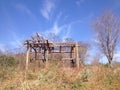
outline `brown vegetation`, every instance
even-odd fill
[[[119,90],[120,88],[120,63],[118,62],[113,62],[113,68],[108,68],[108,64],[101,64],[99,61],[101,57],[102,56],[96,54],[96,55],[93,59],[91,65],[85,63],[86,58],[89,56],[88,51],[90,46],[88,43],[82,42],[76,42],[71,38],[67,38],[66,37],[65,42],[61,42],[61,39],[56,35],[52,33],[49,34],[48,37],[51,41],[45,39],[40,35],[37,32],[35,36],[31,36],[31,40],[26,40],[25,46],[26,44],[27,46],[27,53],[23,51],[22,53],[4,53],[0,52],[0,90]],[[116,46],[118,45],[120,26],[119,20],[115,17],[113,13],[106,13],[96,20],[94,24],[95,32],[96,32],[98,36],[97,38],[99,43],[98,42],[99,47],[102,52],[107,58],[110,66],[114,57],[114,54]],[[59,50],[58,52],[54,50]],[[81,65],[81,67],[78,66]],[[42,55],[43,52],[43,57]]]

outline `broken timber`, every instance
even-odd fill
[[[47,65],[48,63],[48,55],[51,53],[70,53],[70,57],[66,59],[70,59],[72,63],[75,63],[75,61],[78,69],[79,67],[79,48],[78,48],[79,46],[77,42],[76,43],[74,42],[69,43],[67,42],[62,42],[58,43],[52,42],[46,39],[41,35],[38,33],[34,34],[36,35],[31,36],[31,39],[25,41],[25,45],[27,46],[27,52],[26,63],[28,67],[28,56],[30,59],[30,61],[35,60],[41,59],[39,58],[36,57],[39,55],[40,52],[42,54],[42,58],[41,60],[45,63],[45,61]],[[34,52],[34,58],[31,58],[31,54],[33,54]],[[29,51],[29,55],[28,53]],[[64,57],[63,59],[65,59]]]

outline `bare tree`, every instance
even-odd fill
[[[91,65],[99,66],[98,65],[100,64],[101,54],[97,52],[96,53],[94,56],[92,62],[91,60]]]
[[[57,35],[54,33],[50,32],[47,37],[48,37],[49,40],[53,42],[61,42],[61,38]]]
[[[110,67],[112,67],[112,63],[111,63],[113,59],[115,50],[116,50],[116,46],[118,45],[118,41],[120,32],[120,22],[119,18],[115,15],[114,14],[113,12],[105,12],[105,13],[94,21],[93,26],[94,29],[96,34],[97,34],[98,43],[97,43],[99,47],[103,54],[107,57],[109,64]]]
[[[89,56],[88,51],[88,50],[90,47],[90,45],[88,43],[79,41],[79,55],[81,64],[84,65],[85,63],[86,58]]]
[[[49,40],[55,43],[58,43],[62,41],[60,37],[54,33],[52,32],[50,32],[50,34],[49,32],[47,36],[48,40]],[[54,53],[52,54],[51,55],[51,59],[55,60],[59,60],[58,61],[62,59],[62,54],[60,53]],[[60,47],[54,47],[54,49],[58,48]]]
[[[66,39],[65,37],[65,42],[74,42],[74,40],[72,38],[68,37]]]

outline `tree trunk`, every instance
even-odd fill
[[[113,67],[112,64],[112,59],[110,57],[109,62],[109,67],[112,68]]]

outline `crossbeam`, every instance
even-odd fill
[[[66,58],[71,60],[76,59],[77,59],[77,64],[78,62],[78,49],[79,45],[74,42],[59,42],[55,43],[57,42],[52,42],[47,39],[40,34],[38,33],[34,34],[32,37],[31,35],[31,39],[25,41],[24,45],[28,46],[27,47],[27,51],[29,49],[31,53],[29,54],[33,54],[34,53],[35,60],[37,60],[37,55],[38,57],[39,53],[41,53],[43,58],[42,60],[47,60],[48,62],[48,54],[53,53],[70,53],[70,58]],[[74,58],[72,57],[74,54]],[[79,66],[78,63],[77,65]],[[31,60],[31,57],[30,58]]]

